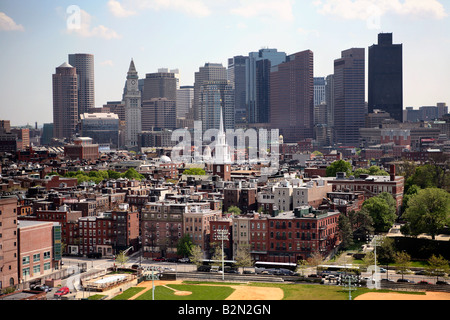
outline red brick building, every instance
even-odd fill
[[[17,255],[18,251],[17,222],[17,199],[13,197],[11,198],[0,198],[0,234],[1,238],[0,245],[0,255],[2,259],[0,263],[0,290],[18,285],[19,281],[18,274],[18,259]]]
[[[99,156],[99,148],[98,144],[92,144],[92,138],[81,137],[74,140],[73,144],[69,144],[64,146],[64,152],[65,156],[71,160],[85,160],[94,161],[98,160]]]
[[[262,261],[296,263],[297,261],[306,259],[317,252],[325,255],[329,253],[340,243],[338,235],[338,220],[341,212],[331,212],[314,210],[310,207],[301,207],[290,211],[281,213],[274,217],[268,217],[268,235],[267,252],[265,256],[261,254]]]
[[[393,164],[390,169],[390,176],[376,176],[360,175],[360,178],[351,179],[338,175],[335,180],[331,180],[330,182],[333,186],[333,192],[338,191],[350,192],[357,191],[363,191],[365,199],[378,195],[384,192],[386,192],[392,195],[396,201],[397,205],[397,210],[400,210],[401,204],[402,206],[404,187],[404,176],[396,176],[395,166]]]
[[[139,245],[139,213],[129,208],[127,204],[122,204],[117,211],[106,212],[99,216],[83,217],[78,220],[79,228],[79,252],[84,255],[92,253],[99,253],[103,256],[112,256],[133,246],[133,251],[137,250]]]
[[[21,220],[17,228],[19,248],[18,249],[18,261],[19,263],[18,272],[21,282],[26,282],[33,278],[37,278],[51,273],[56,269],[60,269],[61,253],[61,240],[60,233],[61,231],[59,223],[27,220]]]

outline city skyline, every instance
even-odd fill
[[[6,0],[0,4],[0,42],[4,48],[1,61],[0,92],[3,104],[0,113],[0,118],[10,120],[13,126],[52,123],[52,89],[51,76],[58,66],[68,61],[68,54],[86,53],[95,55],[95,102],[97,106],[120,100],[130,61],[133,57],[139,71],[140,78],[145,78],[145,74],[157,72],[159,68],[180,69],[180,86],[193,85],[195,73],[206,63],[221,63],[225,68],[229,58],[257,51],[262,48],[273,48],[288,54],[308,50],[314,52],[314,77],[325,77],[333,73],[333,63],[340,52],[349,48],[365,48],[367,60],[369,46],[376,44],[378,34],[384,32],[394,33],[395,43],[404,44],[404,107],[434,106],[439,102],[450,103],[450,74],[440,71],[449,69],[450,36],[446,34],[450,23],[448,16],[450,5],[441,1],[381,1],[375,0],[359,1],[296,1],[286,0],[208,1],[198,0],[184,1],[116,0],[67,2],[63,1],[18,2]],[[22,94],[24,82],[27,84],[26,95]],[[34,75],[24,80],[26,74]]]

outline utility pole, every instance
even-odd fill
[[[217,230],[215,236],[214,236],[216,240],[221,240],[222,244],[222,280],[224,280],[224,242],[223,242],[224,240],[228,241],[228,238],[229,234],[228,230],[224,229],[223,230],[221,229],[222,230]]]

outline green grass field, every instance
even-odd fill
[[[206,282],[186,282],[182,284],[173,284],[165,286],[155,286],[155,300],[224,300],[235,291],[234,289],[227,286],[232,284],[222,284],[214,283],[214,286],[208,286]],[[323,285],[295,284],[252,283],[249,284],[239,284],[243,286],[270,287],[280,288],[284,291],[284,296],[283,300],[349,300],[349,292],[342,287]],[[136,294],[140,288],[132,287],[114,298],[114,300],[126,300]],[[370,292],[393,292],[386,290],[374,290],[366,288],[359,288],[351,293],[353,299],[359,295]],[[138,297],[136,300],[152,300],[152,290],[150,289]],[[170,288],[180,291],[188,291],[193,293],[191,295],[183,296],[176,295]],[[407,292],[413,294],[424,294],[420,293]]]

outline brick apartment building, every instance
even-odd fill
[[[139,246],[139,213],[127,204],[121,204],[118,209],[110,212],[105,212],[97,216],[82,217],[78,219],[79,237],[79,253],[85,255],[92,253],[99,253],[103,256],[111,257],[119,252],[127,249],[133,246],[133,251],[137,250]]]
[[[18,247],[17,224],[17,200],[14,196],[10,198],[0,198],[0,239],[1,237],[0,246],[0,290],[6,288],[15,286],[19,283],[18,272]]]
[[[403,201],[404,181],[404,176],[396,176],[395,166],[391,164],[389,176],[371,176],[364,174],[357,178],[353,179],[347,178],[338,172],[336,179],[329,182],[333,185],[333,192],[338,191],[350,192],[353,191],[363,191],[365,199],[378,195],[384,192],[391,194],[394,198],[397,204],[397,211],[399,211]]]
[[[316,252],[325,255],[329,253],[339,244],[338,227],[339,212],[318,211],[308,206],[296,208],[292,211],[284,212],[272,217],[268,217],[268,227],[267,250],[259,253],[259,257],[262,261],[279,262],[296,262],[300,260],[306,259]]]
[[[225,213],[231,206],[235,206],[239,207],[242,211],[242,213],[252,212],[257,210],[257,188],[247,187],[230,187],[224,189],[223,209]]]
[[[61,233],[62,241],[65,245],[65,253],[72,254],[78,254],[79,252],[78,248],[79,242],[78,221],[82,216],[82,211],[73,211],[66,205],[61,205],[58,210],[37,210],[35,220],[37,221],[58,222],[61,227]]]

